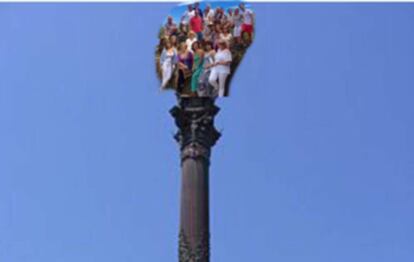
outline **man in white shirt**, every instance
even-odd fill
[[[207,25],[211,23],[213,23],[214,19],[214,10],[212,9],[210,4],[207,4],[205,10],[204,9],[204,14],[203,18],[205,25]]]
[[[184,13],[181,18],[181,23],[186,24],[184,25],[188,25],[190,20],[195,14],[195,12],[192,5],[188,5],[188,8]]]

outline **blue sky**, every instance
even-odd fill
[[[205,1],[199,2],[199,4],[200,8],[204,11],[206,5],[208,4],[214,9],[218,7],[220,7],[226,10],[229,8],[237,8],[240,3],[244,2],[245,1],[218,1],[212,0],[214,1]],[[188,4],[179,4],[180,5],[176,5],[174,8],[173,7],[169,13],[177,24],[180,22],[181,18],[184,13],[188,8]],[[246,7],[250,8],[252,4],[246,3],[245,3]],[[166,17],[163,21],[163,24],[166,20]],[[192,3],[194,2],[190,2],[188,3]]]
[[[257,35],[232,83],[232,97],[218,102],[221,110],[216,122],[223,135],[214,149],[211,170],[211,203],[212,261],[357,262],[412,262],[414,258],[414,139],[414,102],[414,4],[333,4],[253,4],[257,19]],[[7,262],[133,262],[155,262],[176,261],[178,232],[179,188],[179,165],[178,148],[172,137],[175,126],[167,111],[176,103],[172,93],[160,93],[153,62],[159,24],[174,4],[0,4],[0,260]]]

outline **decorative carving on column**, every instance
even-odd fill
[[[196,245],[195,248],[191,248],[191,247],[183,231],[181,231],[179,235],[179,261],[182,262],[208,262],[209,260],[209,240],[210,236],[208,232],[206,232],[202,233],[199,237],[199,241]]]
[[[220,133],[214,128],[214,118],[220,109],[214,105],[214,100],[210,98],[195,98],[179,98],[179,105],[172,108],[170,112],[175,119],[176,124],[179,129],[174,137],[181,147],[181,160],[183,161],[187,158],[202,158],[207,161],[209,161],[211,148],[220,137]]]

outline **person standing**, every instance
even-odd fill
[[[194,3],[193,9],[194,11],[199,13],[199,16],[203,18],[203,12],[200,7],[198,2]]]
[[[177,33],[177,26],[174,22],[172,17],[170,16],[168,16],[167,21],[164,27],[164,31],[166,36],[168,37],[172,35]]]
[[[199,78],[201,74],[203,69],[204,59],[204,52],[200,45],[201,44],[198,41],[194,42],[192,47],[194,55],[194,59],[192,72],[191,87],[191,92],[196,93],[198,88],[199,82]]]
[[[194,15],[194,10],[192,5],[191,4],[187,6],[187,9],[183,14],[181,18],[181,21],[180,22],[187,26],[188,25],[190,20]]]
[[[204,40],[203,39],[203,20],[198,10],[195,10],[195,14],[190,20],[190,30],[194,32],[197,36],[197,40],[200,41]]]
[[[240,40],[243,21],[243,17],[241,13],[239,8],[236,8],[234,12],[233,19],[234,28],[233,31],[233,36],[236,42],[237,42]]]
[[[213,43],[214,49],[217,49],[218,47],[218,41],[219,43],[221,32],[222,34],[221,24],[215,24],[214,27],[214,29],[211,36],[211,39]]]
[[[171,35],[169,38],[169,40],[171,44],[174,48],[178,49],[178,43],[177,36],[175,35]]]
[[[234,26],[234,12],[232,8],[229,8],[227,11],[225,26],[231,28]]]
[[[192,53],[193,52],[192,47],[193,43],[196,41],[197,41],[196,35],[194,31],[189,31],[188,36],[188,38],[186,40],[187,50]]]
[[[162,52],[160,59],[160,63],[162,71],[162,80],[161,89],[164,90],[166,89],[167,85],[171,78],[176,65],[177,59],[177,51],[171,43],[170,41],[166,41],[165,46],[165,47]]]
[[[239,6],[241,13],[243,17],[243,23],[241,29],[241,33],[247,32],[252,38],[254,20],[254,16],[253,12],[245,7],[244,3],[241,3]]]
[[[224,11],[221,7],[217,7],[214,13],[214,20],[213,18],[214,24],[223,24],[224,21],[225,23],[225,19],[226,20]]]
[[[219,40],[218,45],[218,50],[215,56],[215,61],[212,68],[211,73],[209,77],[209,82],[214,88],[214,93],[219,95],[219,97],[223,97],[225,93],[225,88],[226,80],[230,72],[230,67],[232,60],[232,56],[228,46],[227,42],[223,40]]]
[[[211,69],[214,65],[214,61],[215,51],[213,47],[213,43],[211,42],[205,42],[205,46],[203,70],[199,78],[199,86],[197,90],[198,96],[203,97],[208,97],[212,96],[212,93],[211,86],[208,81],[211,71]]]
[[[189,90],[187,89],[188,83],[188,79],[191,79],[191,71],[193,64],[193,57],[192,53],[188,51],[187,46],[185,42],[182,42],[178,51],[178,62],[177,60],[178,68],[177,88],[177,92],[182,95],[188,94]]]
[[[228,46],[230,46],[232,42],[233,37],[228,27],[224,27],[222,33],[220,35],[220,40],[222,40],[226,41]]]
[[[204,11],[204,15],[203,17],[204,23],[205,25],[212,24],[214,21],[214,13],[215,13],[213,9],[212,9],[210,4],[207,4]]]
[[[212,41],[214,27],[213,29],[213,23],[210,23],[205,26],[204,25],[203,36],[203,42],[210,41]]]
[[[188,30],[187,26],[183,23],[180,23],[179,28],[178,27],[177,39],[179,43],[184,42],[186,41],[188,34]]]

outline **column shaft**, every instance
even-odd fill
[[[214,127],[214,118],[220,109],[214,105],[214,100],[207,98],[180,98],[179,105],[174,107],[171,112],[179,129],[175,137],[180,145],[181,153],[181,164],[182,168],[181,181],[181,201],[180,218],[179,241],[179,262],[209,262],[209,239],[210,235],[209,228],[209,169],[211,149],[221,135]]]

